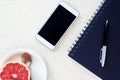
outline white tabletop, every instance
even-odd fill
[[[44,46],[35,39],[35,35],[39,29],[40,28],[41,28],[44,21],[48,18],[59,2],[59,0],[0,0],[0,55],[4,54],[16,49],[22,49],[20,48],[26,49],[30,49],[38,53],[45,60],[48,70],[48,80],[100,80],[100,79],[88,70],[79,64],[69,57],[68,56],[68,51],[73,43],[76,39],[78,35],[81,31],[82,30],[82,26],[85,26],[85,24],[90,17],[93,12],[98,5],[95,4],[98,4],[100,0],[65,0],[65,2],[72,6],[74,8],[80,13],[78,18],[74,24],[72,25],[58,45],[54,50],[51,50]]]

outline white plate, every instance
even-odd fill
[[[7,54],[6,54],[3,56],[2,57],[0,61],[0,68],[6,61],[11,60],[21,60],[20,57],[24,52],[26,52],[30,54],[32,59],[32,65],[31,63],[30,67],[32,78],[32,80],[39,80],[37,79],[42,80],[47,80],[47,68],[43,60],[40,56],[41,55],[39,55],[31,50],[27,49],[19,49],[15,50]]]

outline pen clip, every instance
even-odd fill
[[[104,67],[106,58],[106,54],[107,46],[103,46],[101,49],[101,53],[102,51],[100,58],[100,62],[102,67]]]

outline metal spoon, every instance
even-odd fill
[[[32,61],[31,57],[29,53],[26,52],[24,53],[23,54],[21,57],[22,62],[24,63],[30,68],[31,63]],[[30,80],[33,80],[31,78],[30,76]]]

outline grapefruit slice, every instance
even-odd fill
[[[2,68],[0,74],[0,79],[3,80],[30,80],[30,73],[29,69],[26,65],[21,62],[15,62],[11,61],[13,62],[7,62]]]

